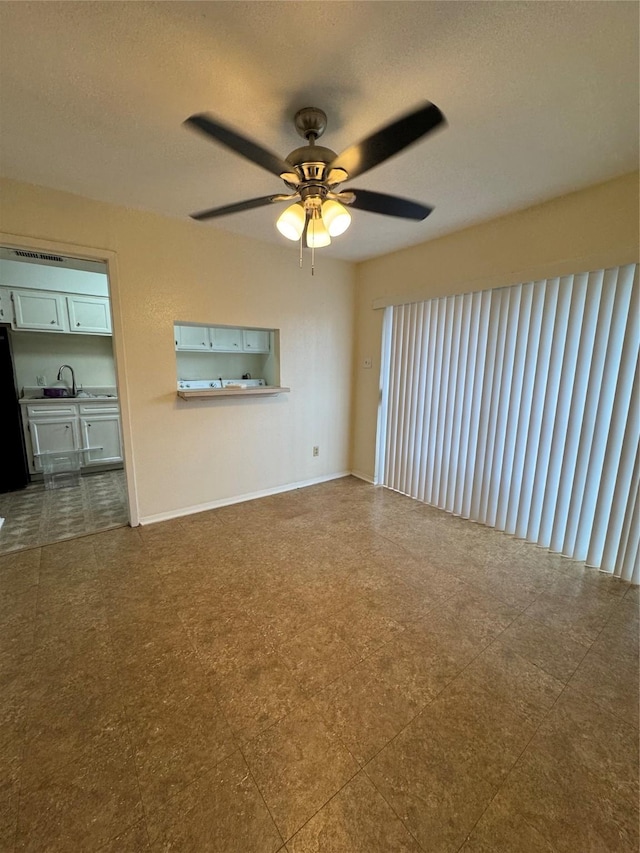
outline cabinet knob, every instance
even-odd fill
[[[56,322],[53,318],[50,322],[50,324],[55,324]]]
[[[66,429],[69,429],[70,427],[69,423],[68,425],[67,423],[65,426]]]
[[[80,322],[76,322],[76,326],[79,327],[81,325]]]

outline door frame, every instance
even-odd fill
[[[139,527],[140,521],[135,463],[133,450],[130,401],[127,378],[128,374],[126,352],[123,342],[123,324],[117,261],[117,253],[112,250],[18,235],[0,231],[0,243],[9,248],[63,255],[83,260],[97,261],[106,263],[112,322],[112,343],[115,365],[117,391],[120,411],[129,521],[131,527]]]

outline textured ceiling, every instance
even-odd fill
[[[194,211],[281,191],[284,187],[276,177],[181,125],[194,112],[209,112],[283,157],[301,143],[291,121],[296,109],[310,105],[324,108],[330,122],[321,142],[338,152],[426,99],[439,105],[450,125],[356,180],[358,187],[405,196],[435,206],[435,212],[421,224],[354,210],[352,227],[322,253],[355,261],[389,252],[629,171],[638,166],[638,7],[632,2],[324,2],[93,2],[0,2],[0,174],[118,204],[182,218]],[[288,245],[273,227],[281,207],[241,213],[192,227],[222,229]]]

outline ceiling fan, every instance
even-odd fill
[[[405,198],[354,188],[339,189],[341,184],[366,172],[403,150],[444,123],[445,119],[439,108],[428,101],[417,109],[395,120],[339,154],[326,147],[316,144],[327,126],[327,115],[320,109],[311,106],[299,110],[294,117],[295,129],[309,144],[296,149],[283,159],[206,114],[195,114],[186,119],[185,124],[199,131],[282,179],[290,192],[265,196],[201,211],[190,215],[197,220],[205,220],[280,202],[291,203],[277,220],[277,229],[290,240],[301,240],[312,249],[329,245],[333,236],[338,236],[348,228],[351,218],[346,206],[379,214],[421,221],[432,212],[433,208]]]

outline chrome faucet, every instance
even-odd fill
[[[62,371],[66,368],[70,371],[72,380],[71,395],[72,397],[76,397],[77,391],[74,370],[70,365],[64,364],[59,369],[57,377],[57,381],[61,381],[62,377]]]

